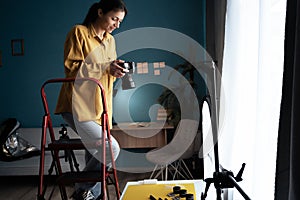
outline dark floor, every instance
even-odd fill
[[[0,179],[0,200],[33,200],[37,199],[38,187],[38,176],[2,176]],[[118,176],[120,188],[121,192],[122,192],[125,186],[128,181],[134,181],[141,180],[149,178],[150,174],[146,173],[136,173],[118,172]],[[49,199],[53,191],[51,199],[54,200],[61,200],[59,189],[55,184],[54,178],[47,177],[49,185],[46,190],[45,199]],[[115,200],[116,196],[112,185],[110,185],[109,190],[110,200]],[[67,186],[67,192],[70,197],[74,190],[72,186]]]

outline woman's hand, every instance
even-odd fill
[[[128,70],[123,68],[124,67],[119,66],[118,63],[124,63],[124,61],[122,60],[116,60],[112,62],[110,66],[110,74],[115,77],[118,78],[120,78],[124,76],[125,74],[125,73],[129,72]]]

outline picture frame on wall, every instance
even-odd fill
[[[12,52],[12,56],[23,56],[24,54],[24,39],[15,39],[11,40],[11,46]]]

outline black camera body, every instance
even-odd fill
[[[135,70],[135,62],[125,62],[123,63],[118,63],[118,65],[125,69],[129,70],[129,72],[127,72],[133,74]]]
[[[132,75],[135,71],[135,63],[133,62],[125,62],[123,63],[118,63],[118,65],[125,69],[129,70],[130,71],[126,73],[124,77],[122,77],[122,89],[124,90],[131,89],[135,88],[135,84],[133,80]]]

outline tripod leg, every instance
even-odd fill
[[[65,156],[64,154],[65,158],[65,161],[68,162],[69,162],[70,171],[73,172],[74,172],[73,161],[71,153],[73,151],[69,150],[65,150]]]
[[[235,177],[229,176],[228,177],[231,181],[234,186],[240,193],[244,198],[244,199],[249,200],[250,200],[250,198],[242,189],[236,182],[234,178]]]
[[[80,171],[78,162],[77,162],[74,151],[71,151],[71,155],[73,162],[73,164],[78,172]]]
[[[217,200],[222,200],[222,196],[220,195],[222,195],[222,191],[221,188],[216,188],[217,198]]]

